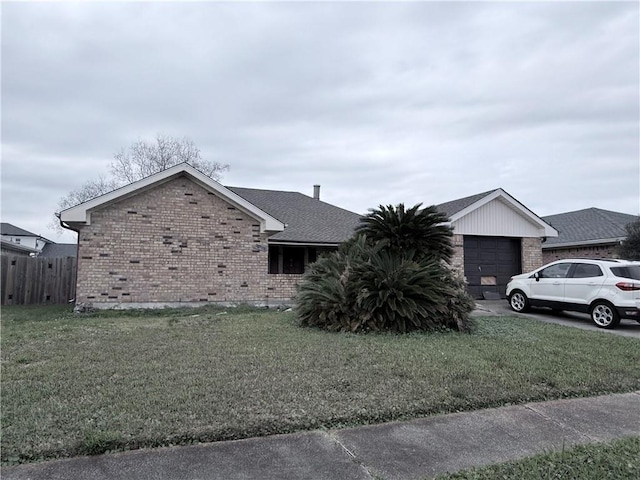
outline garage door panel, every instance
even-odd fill
[[[497,265],[493,264],[484,263],[480,265],[480,268],[478,272],[479,276],[496,275],[498,274],[498,270]]]
[[[495,238],[482,238],[477,242],[480,249],[481,250],[495,250],[497,246],[497,239]]]
[[[469,292],[476,298],[482,298],[484,292],[493,292],[505,296],[506,285],[512,276],[521,273],[521,240],[516,238],[492,237],[480,237],[464,236],[464,270]]]
[[[487,262],[496,263],[498,258],[497,253],[495,250],[480,250],[478,253],[478,260],[481,262]]]
[[[513,269],[513,263],[508,264],[498,265],[497,270],[497,274],[500,275],[508,275],[510,278],[513,274],[514,276]]]

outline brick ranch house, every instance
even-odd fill
[[[76,302],[89,303],[102,308],[155,307],[182,305],[200,305],[207,302],[277,305],[289,303],[306,266],[324,251],[335,249],[352,235],[360,220],[360,215],[320,201],[318,186],[311,197],[295,192],[225,187],[187,164],[181,164],[61,212],[61,225],[78,232],[78,264]],[[471,292],[477,297],[488,291],[504,294],[504,287],[510,276],[542,265],[541,238],[556,235],[556,231],[501,189],[439,205],[440,210],[450,216],[454,234],[455,256],[453,266],[465,275]]]
[[[225,187],[187,164],[183,163],[61,212],[61,225],[78,232],[78,263],[76,302],[90,303],[97,307],[157,307],[212,302],[275,305],[289,302],[306,265],[314,261],[322,251],[335,248],[351,236],[360,219],[359,215],[320,201],[318,186],[313,199],[300,193]]]
[[[546,263],[567,258],[617,258],[619,245],[627,236],[626,226],[638,220],[639,216],[595,208],[580,210],[543,217],[544,220],[558,230],[559,234],[556,238],[549,238],[542,246],[543,262]]]

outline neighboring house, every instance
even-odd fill
[[[453,228],[454,257],[452,262],[455,269],[463,273],[470,293],[477,298],[491,295],[504,297],[507,284],[511,276],[537,268],[543,264],[541,246],[545,240],[557,236],[558,232],[551,226],[502,189],[493,190],[438,205],[438,210],[449,217]]]
[[[2,250],[3,254],[36,255],[41,252],[45,245],[55,243],[41,236],[25,230],[9,223],[0,223],[0,232],[2,240]]]
[[[10,256],[33,256],[38,252],[34,249],[26,246],[23,246],[18,243],[11,242],[2,238],[0,241],[0,254]]]
[[[586,209],[542,217],[545,221],[559,231],[558,237],[548,239],[542,246],[544,263],[567,258],[617,258],[619,245],[627,236],[626,226],[637,220],[637,216],[595,208]]]
[[[44,258],[50,258],[77,257],[78,244],[68,244],[52,243],[50,244],[46,244],[45,246],[38,256]]]
[[[216,302],[273,305],[289,302],[306,264],[314,261],[320,251],[334,249],[351,236],[360,219],[359,215],[320,201],[319,187],[315,188],[314,198],[298,193],[225,187],[187,164],[181,164],[61,212],[60,218],[64,226],[78,232],[77,302],[93,303],[97,307],[132,306],[147,307],[191,303]]]

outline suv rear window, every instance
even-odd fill
[[[640,280],[640,266],[630,265],[632,266],[611,267],[611,271],[617,276],[623,278],[638,280]]]

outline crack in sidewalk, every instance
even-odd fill
[[[324,431],[323,433],[332,441],[338,445],[351,459],[354,463],[358,464],[369,478],[373,480],[377,479],[381,477],[372,472],[370,468],[361,461],[358,458],[353,452],[346,447],[338,437],[335,433],[335,431]]]
[[[533,408],[532,404],[526,404],[522,406],[528,410],[549,421],[563,428],[571,431],[577,434],[582,437],[585,437],[590,442],[596,442],[600,441],[598,437],[594,437],[585,432],[581,431],[570,425],[547,415],[544,413]]]

